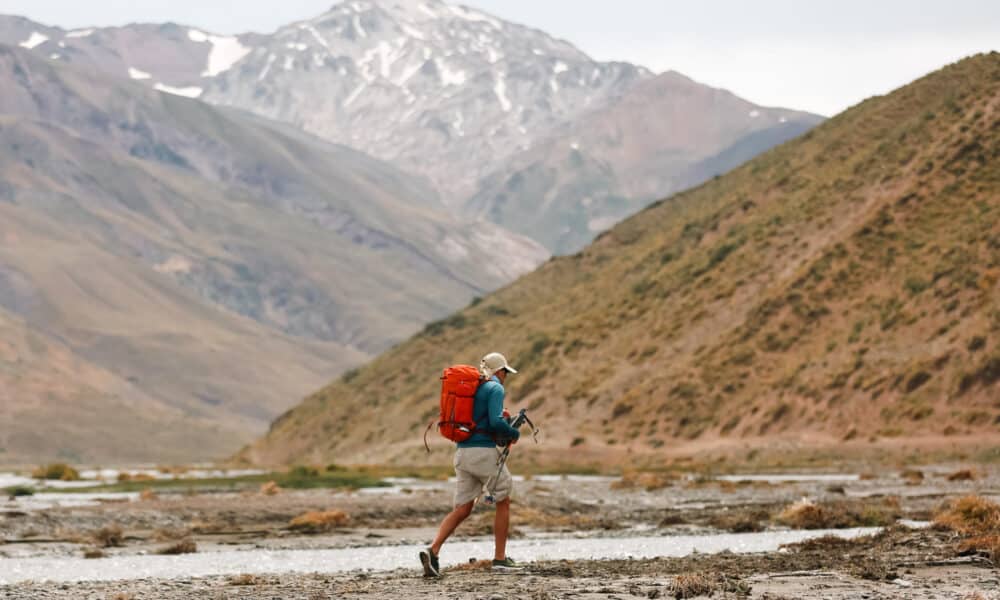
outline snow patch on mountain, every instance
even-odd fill
[[[36,31],[30,35],[28,39],[19,43],[19,46],[28,49],[32,49],[44,43],[49,40],[49,37]]]
[[[212,48],[209,54],[206,69],[201,73],[201,77],[215,77],[222,73],[227,71],[236,63],[248,55],[253,49],[242,45],[238,38],[212,35],[192,28],[188,33],[189,39],[197,43],[210,43]]]
[[[505,77],[506,79],[506,74],[502,72],[498,74],[495,84],[494,89],[495,94],[499,101],[504,112],[511,112],[512,104],[507,95],[506,84]]]
[[[151,79],[151,74],[129,66],[128,71],[129,77],[134,80],[142,80]]]
[[[164,83],[155,83],[154,88],[155,90],[170,94],[190,98],[199,98],[203,92],[203,88],[199,87],[175,87],[163,84]]]
[[[88,29],[76,30],[68,32],[65,36],[67,38],[81,38],[88,37],[94,33],[96,29]]]

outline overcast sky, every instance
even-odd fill
[[[674,69],[704,83],[728,89],[752,101],[766,105],[778,105],[832,115],[872,95],[885,93],[945,64],[972,53],[1000,49],[1000,0],[759,0],[752,2],[741,0],[465,0],[464,4],[543,30],[571,42],[597,59],[631,61],[658,71]],[[222,33],[269,32],[286,23],[314,16],[334,5],[334,0],[0,0],[0,13],[24,15],[47,24],[71,28],[97,25],[173,21]]]

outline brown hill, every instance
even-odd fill
[[[27,50],[0,46],[0,308],[40,343],[13,345],[7,362],[0,362],[0,388],[11,390],[0,425],[0,460],[136,461],[175,456],[191,461],[228,455],[262,431],[291,401],[479,294],[531,269],[547,255],[539,245],[487,224],[466,227],[447,214],[427,185],[367,156],[247,114],[165,94],[89,71],[50,62]],[[499,247],[514,260],[485,268],[475,257]]]
[[[660,202],[611,230],[578,255],[553,260],[528,276],[441,322],[314,395],[274,423],[269,435],[241,455],[262,464],[300,461],[421,462],[420,431],[436,412],[437,372],[449,363],[473,361],[489,350],[502,350],[522,372],[511,379],[510,405],[529,407],[550,433],[539,451],[523,443],[524,452],[540,462],[612,460],[629,452],[634,460],[718,447],[746,448],[787,442],[840,449],[842,440],[974,439],[995,433],[1000,415],[1000,55],[994,52],[952,64],[885,97],[870,99],[808,133],[696,189]]]

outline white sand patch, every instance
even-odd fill
[[[49,37],[38,32],[32,32],[28,39],[19,43],[19,46],[28,49],[32,49],[44,43],[49,40]]]
[[[199,87],[186,87],[180,88],[167,85],[160,83],[153,85],[155,90],[170,94],[190,98],[198,98],[203,92],[203,88]]]

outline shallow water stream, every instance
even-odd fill
[[[417,555],[422,546],[392,546],[318,550],[259,550],[212,552],[175,556],[132,555],[90,560],[79,558],[56,558],[0,559],[0,585],[29,581],[71,582],[76,581],[111,581],[150,578],[175,579],[219,575],[305,573],[334,573],[350,571],[388,571],[400,568],[419,568]],[[715,553],[728,550],[739,553],[777,551],[780,545],[830,534],[849,538],[874,533],[879,529],[861,529],[766,532],[762,533],[618,538],[560,538],[513,540],[508,544],[509,554],[522,562],[550,559],[595,559],[677,557],[694,553]],[[442,567],[492,556],[492,540],[449,542],[441,558]]]

